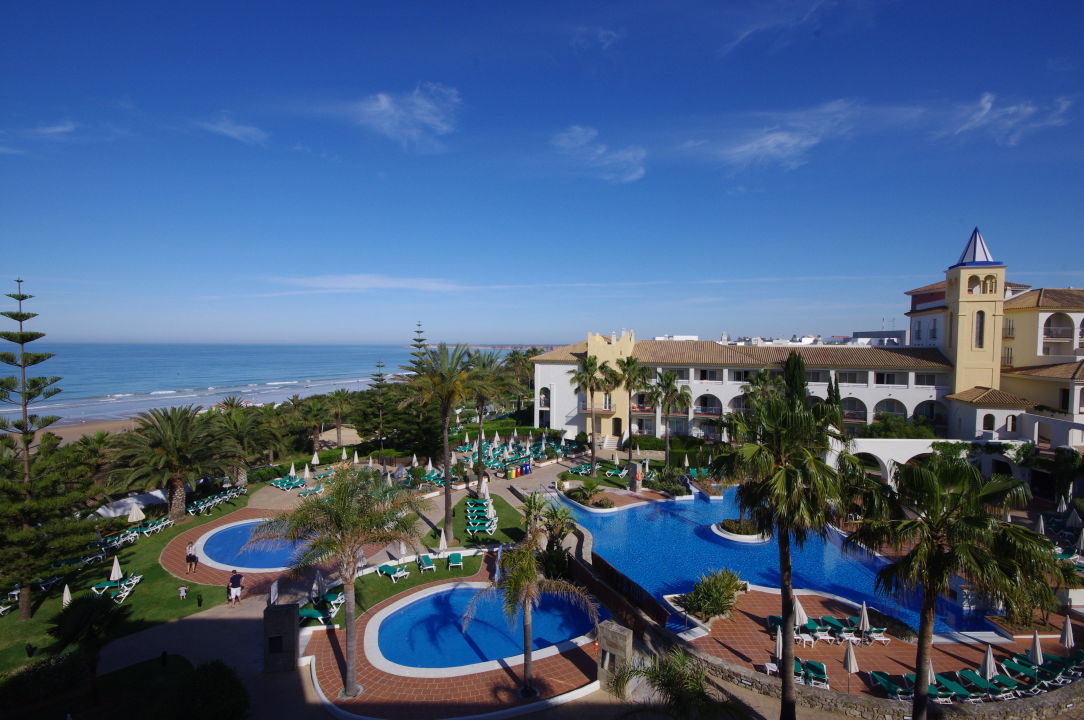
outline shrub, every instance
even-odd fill
[[[609,498],[604,496],[595,500],[591,503],[593,507],[600,508],[610,508],[614,507],[614,502]]]
[[[722,529],[731,533],[743,535],[755,535],[759,534],[758,529],[751,519],[747,518],[727,518],[720,522]]]
[[[581,447],[586,447],[588,444],[588,437],[586,432],[579,432],[575,437],[575,442]]]
[[[557,458],[558,456],[557,452],[551,447],[547,446],[545,450],[545,456],[547,460],[551,460]]]
[[[247,718],[250,702],[248,692],[233,669],[221,661],[215,660],[196,667],[186,688],[185,697],[192,710],[198,712],[198,717],[210,720],[235,720]]]
[[[743,589],[744,584],[736,573],[727,568],[702,575],[691,591],[678,599],[688,612],[702,619],[728,614],[736,603],[738,593]]]

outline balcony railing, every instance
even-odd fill
[[[611,406],[608,407],[600,404],[596,404],[593,409],[594,413],[599,414],[613,414],[616,410]],[[586,403],[581,403],[579,407],[580,411],[586,413],[592,412],[591,407]]]
[[[1003,339],[1015,339],[1015,329],[1011,326],[1004,326],[1002,334]]]
[[[718,416],[722,414],[722,407],[698,407],[700,406],[694,408],[694,414],[697,415]]]
[[[865,411],[849,410],[844,410],[843,413],[844,420],[849,421],[858,421],[865,422],[867,418],[867,414]]]
[[[635,403],[631,405],[632,413],[646,414],[654,414],[655,410],[654,406],[650,404],[638,404]]]
[[[1069,340],[1073,339],[1074,327],[1044,327],[1043,332],[1043,339],[1062,340]]]

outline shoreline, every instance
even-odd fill
[[[121,433],[126,432],[136,427],[138,421],[134,418],[122,419],[80,420],[70,424],[60,424],[52,426],[38,433],[39,438],[42,432],[53,434],[61,438],[61,446],[76,442],[85,435],[91,435],[98,432]]]

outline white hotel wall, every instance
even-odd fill
[[[548,388],[550,392],[550,428],[564,430],[569,438],[584,430],[583,423],[578,411],[579,405],[577,394],[569,381],[569,371],[575,367],[570,364],[560,364],[538,363],[535,367],[535,410],[534,423],[537,428],[539,424],[538,396],[542,388]]]

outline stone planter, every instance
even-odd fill
[[[709,632],[712,624],[718,621],[730,618],[730,613],[712,616],[706,619],[702,619],[695,615],[686,611],[680,600],[681,594],[670,594],[662,596],[665,602],[679,614],[687,618],[690,624],[702,628],[705,632]]]
[[[732,533],[727,531],[722,528],[720,523],[714,523],[710,526],[713,533],[725,539],[740,543],[755,544],[766,543],[772,539],[770,537],[758,534],[749,535]]]

